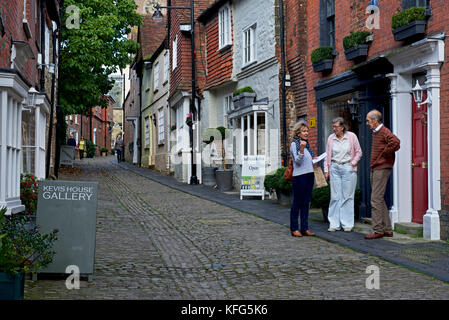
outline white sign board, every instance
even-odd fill
[[[265,165],[265,155],[259,155],[257,156],[244,156],[243,158],[242,173],[241,182],[240,199],[242,200],[244,196],[261,196],[263,201],[265,192],[264,187]]]

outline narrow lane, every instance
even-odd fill
[[[67,290],[63,280],[40,279],[36,282],[27,281],[25,299],[32,299],[449,299],[449,284],[387,262],[317,238],[304,237],[299,239],[291,237],[286,227],[169,188],[119,167],[109,158],[88,159],[79,166],[80,171],[78,175],[60,177],[65,180],[90,180],[99,181],[99,197],[95,271],[93,282],[82,281],[80,290]],[[365,283],[368,276],[366,269],[370,264],[380,267],[380,290],[368,290]]]

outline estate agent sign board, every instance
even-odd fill
[[[38,204],[36,218],[36,222],[40,227],[42,232],[46,233],[50,232],[54,229],[58,229],[58,238],[53,249],[56,253],[52,263],[45,268],[41,273],[66,273],[66,268],[73,265],[79,267],[79,273],[90,275],[89,280],[94,271],[95,242],[96,236],[96,216],[98,197],[98,182],[70,181],[48,181],[44,180],[39,183],[39,189]]]
[[[265,192],[264,187],[265,165],[265,156],[261,155],[256,156],[244,156],[243,159],[242,171],[241,184],[240,199],[242,200],[244,196],[261,196],[263,201]]]

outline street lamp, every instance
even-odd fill
[[[191,49],[191,57],[192,73],[191,88],[190,113],[192,113],[194,121],[196,118],[196,114],[195,99],[196,95],[195,91],[196,87],[195,61],[194,57],[195,49],[194,26],[194,1],[190,0],[190,7],[176,6],[160,6],[158,2],[154,6],[155,11],[153,14],[153,22],[160,22],[164,19],[162,13],[160,9],[166,9],[170,10],[173,9],[190,10],[190,17]],[[190,184],[198,184],[198,179],[196,173],[196,166],[194,163],[193,148],[194,150],[193,135],[193,126],[189,126],[189,132],[191,152],[191,171]],[[200,117],[200,115],[197,116]]]

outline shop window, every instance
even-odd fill
[[[331,46],[335,48],[335,0],[320,0],[320,42],[321,46]]]

